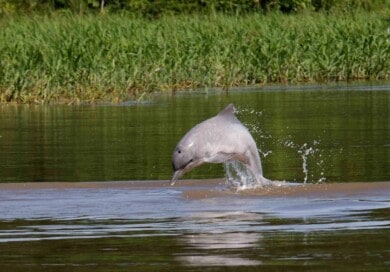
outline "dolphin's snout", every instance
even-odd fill
[[[174,157],[174,159],[172,161],[172,167],[174,172],[173,176],[171,180],[171,185],[175,185],[173,184],[186,172],[188,167],[193,161],[193,159],[191,159],[188,161],[183,163],[183,161],[176,157]]]
[[[178,170],[174,171],[174,173],[170,183],[171,186],[173,186],[177,180],[181,177],[182,173],[182,170]]]
[[[178,166],[176,165],[174,159],[172,162],[172,166],[174,174],[173,174],[170,184],[172,187],[178,178],[178,172],[180,171]]]

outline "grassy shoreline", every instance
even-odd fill
[[[44,16],[21,17],[0,21],[0,102],[37,103],[68,103],[106,101],[111,102],[121,102],[151,92],[168,92],[193,88],[245,86],[273,83],[299,83],[356,80],[385,80],[390,78],[390,31],[388,18],[380,14],[361,12],[350,15],[328,15],[320,13],[293,15],[270,14],[265,16],[258,14],[237,17],[218,14],[207,16],[169,16],[154,20],[130,17],[125,15],[109,14],[98,16],[78,16],[67,13],[61,13]]]

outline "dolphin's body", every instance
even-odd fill
[[[174,173],[171,182],[171,186],[184,174],[190,171],[194,168],[204,163],[221,163],[232,160],[240,161],[247,167],[256,179],[258,187],[266,184],[270,181],[263,177],[260,159],[256,143],[246,127],[236,118],[234,104],[230,104],[215,116],[200,123],[187,132],[177,145],[173,153],[172,162]]]

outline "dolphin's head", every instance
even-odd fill
[[[188,172],[197,166],[203,163],[196,154],[196,149],[194,149],[194,147],[192,143],[183,145],[179,143],[176,147],[173,153],[172,158],[172,164],[174,173],[171,181],[171,185],[172,185],[184,174]]]

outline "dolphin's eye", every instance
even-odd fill
[[[181,150],[178,150],[179,155],[181,152]]]

